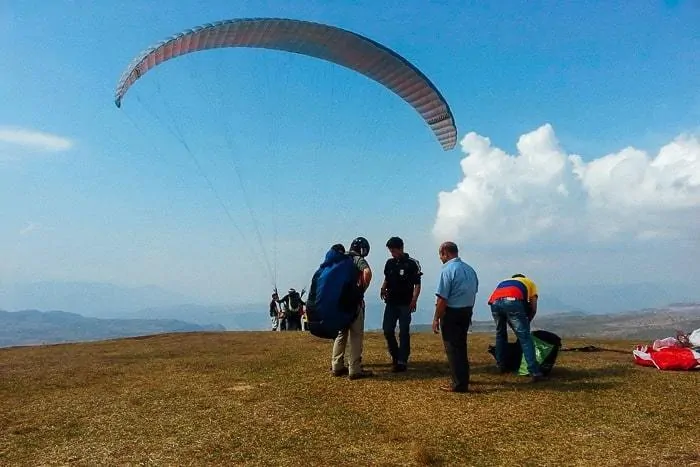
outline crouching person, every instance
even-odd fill
[[[506,355],[508,348],[508,336],[507,327],[510,326],[514,332],[519,342],[533,383],[545,379],[536,360],[535,348],[531,333],[530,323],[536,314],[538,293],[536,285],[532,280],[521,274],[515,274],[510,278],[500,282],[494,290],[488,300],[496,327],[496,341],[495,358],[502,373],[509,372],[505,367]]]

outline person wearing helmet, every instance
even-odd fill
[[[363,347],[365,309],[364,298],[362,298],[358,307],[358,315],[349,328],[339,333],[334,341],[332,353],[332,371],[334,376],[342,376],[347,374],[350,380],[372,376],[372,372],[362,369],[361,364]],[[359,272],[358,285],[363,296],[370,284],[372,277],[372,271],[366,259],[370,250],[369,242],[363,237],[359,237],[352,241],[348,252]],[[348,339],[350,340],[350,360],[347,368],[345,364],[345,352]]]

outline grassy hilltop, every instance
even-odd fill
[[[700,465],[700,432],[697,427],[700,402],[699,373],[663,372],[633,365],[630,341],[565,341],[566,346],[592,344],[627,351],[623,353],[561,353],[551,381],[533,386],[524,378],[497,375],[486,349],[493,336],[470,334],[473,394],[450,394],[436,390],[447,379],[447,367],[440,337],[430,334],[414,335],[411,371],[403,374],[390,373],[382,334],[371,333],[365,337],[365,363],[378,374],[374,379],[352,381],[329,377],[330,343],[302,333],[226,332],[165,335],[100,342],[0,349],[0,465],[136,465],[546,465]]]

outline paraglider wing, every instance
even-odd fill
[[[167,39],[146,50],[130,63],[118,82],[115,95],[115,104],[120,108],[122,99],[131,85],[151,69],[165,61],[189,53],[209,49],[229,47],[242,47],[270,49],[300,54],[318,58],[340,65],[360,73],[380,83],[401,97],[415,109],[429,126],[444,149],[453,149],[456,143],[457,133],[453,115],[446,101],[437,89],[423,73],[395,52],[368,38],[340,28],[307,21],[272,18],[231,19],[207,24],[186,30]]]

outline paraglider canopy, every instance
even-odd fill
[[[277,18],[242,18],[209,23],[183,31],[145,50],[130,63],[119,80],[115,95],[115,105],[120,108],[123,97],[132,84],[151,69],[165,61],[189,53],[209,49],[229,47],[242,47],[270,49],[300,54],[325,60],[345,67],[360,73],[381,84],[398,95],[413,107],[429,126],[444,150],[454,149],[457,139],[457,132],[453,115],[449,106],[434,84],[417,68],[396,52],[364,36],[336,27],[307,21]]]

